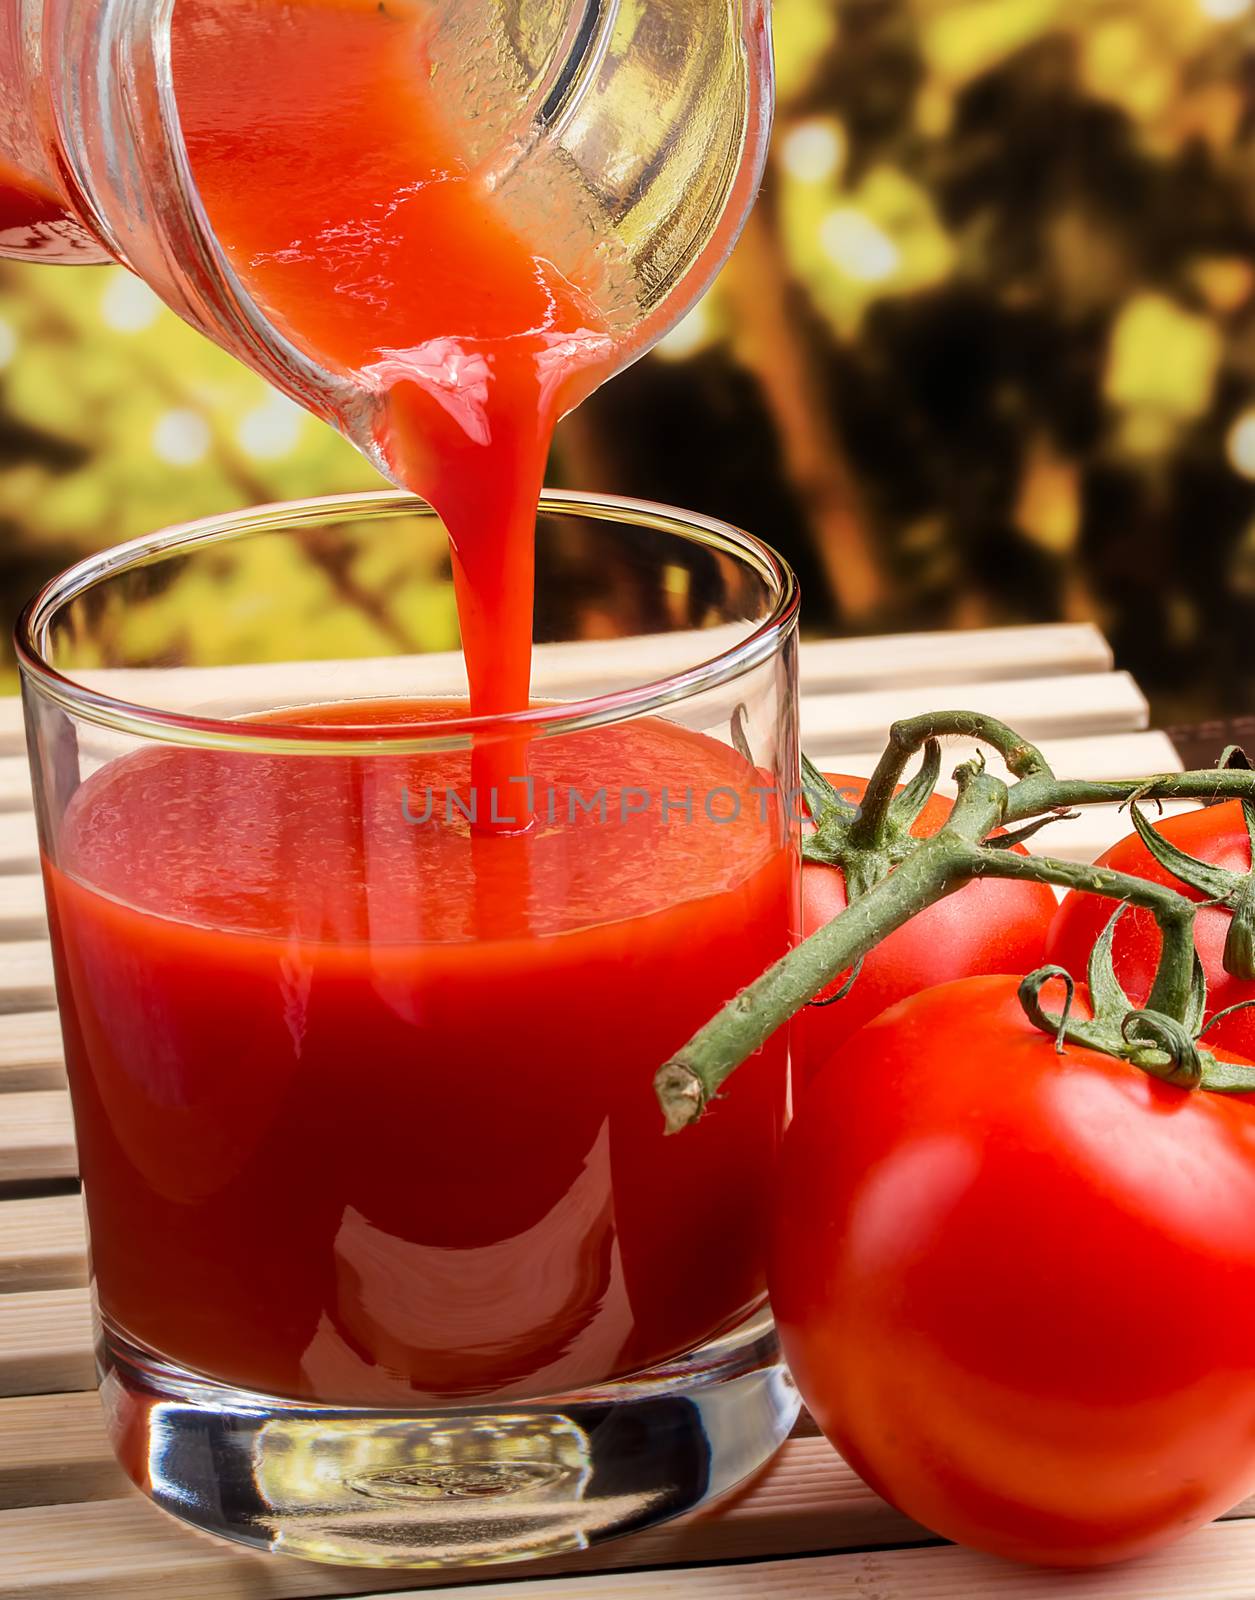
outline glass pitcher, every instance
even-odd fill
[[[424,62],[463,159],[489,184],[505,216],[525,227],[560,271],[594,249],[605,264],[595,293],[622,366],[643,352],[693,305],[729,252],[758,187],[771,115],[771,65],[766,0],[444,0],[424,12]],[[286,338],[237,277],[199,197],[182,132],[170,49],[175,6],[198,6],[202,0],[0,0],[0,255],[55,262],[121,262],[142,277],[178,314],[313,412],[337,425],[379,463],[370,397],[350,375],[325,371]],[[362,8],[364,25],[385,8],[373,0],[346,0]],[[276,26],[299,6],[275,3]]]

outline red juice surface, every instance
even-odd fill
[[[752,791],[764,779],[726,747],[656,718],[537,742],[530,751],[536,823],[528,834],[469,837],[467,755],[274,756],[178,749],[149,750],[108,764],[80,786],[67,811],[56,865],[45,868],[99,1304],[121,1331],[188,1367],[270,1393],[358,1404],[544,1393],[593,1384],[696,1346],[763,1298],[762,1226],[785,1109],[785,1045],[778,1039],[738,1071],[727,1093],[683,1139],[664,1139],[651,1074],[697,1026],[787,947],[795,885],[775,803]],[[319,722],[430,719],[432,706],[389,703],[301,714]],[[740,816],[711,823],[703,800],[711,790],[735,790]]]
[[[614,344],[584,285],[571,282],[545,257],[543,240],[523,238],[467,146],[474,119],[455,129],[447,64],[433,54],[441,18],[439,5],[412,0],[177,0],[173,17],[173,70],[179,113],[194,178],[213,227],[239,279],[274,327],[323,370],[346,378],[363,405],[377,406],[376,438],[393,477],[435,503],[450,534],[472,705],[478,713],[518,709],[527,702],[530,658],[534,518],[553,426],[613,365]]]

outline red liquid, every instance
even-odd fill
[[[544,256],[543,241],[523,240],[441,113],[430,53],[439,8],[413,0],[177,0],[173,21],[173,65],[179,111],[193,173],[211,221],[246,289],[278,329],[325,371],[343,375],[379,409],[378,438],[392,476],[435,503],[450,534],[473,710],[516,710],[527,703],[530,664],[533,536],[536,507],[554,422],[609,373],[614,345],[584,286],[568,282]]]
[[[468,839],[465,819],[446,820],[445,787],[468,788],[467,757],[265,757],[176,749],[144,752],[109,764],[79,788],[66,814],[58,867],[46,867],[70,1076],[101,1308],[124,1331],[182,1364],[264,1392],[334,1401],[403,1405],[424,1398],[537,1394],[588,1385],[694,1347],[762,1298],[762,1226],[785,1109],[785,1048],[778,1040],[745,1065],[700,1127],[665,1140],[650,1081],[653,1068],[786,947],[794,886],[776,809],[748,790],[762,778],[726,747],[653,719],[538,743],[531,752],[539,822],[531,834]],[[430,705],[310,713],[311,722],[430,717]],[[740,819],[713,825],[703,815],[702,794],[723,785],[742,795]],[[570,804],[572,787],[589,802],[607,785],[607,821]],[[694,822],[662,810],[662,788],[676,801],[695,790]]]
[[[35,255],[46,261],[73,261],[96,246],[79,221],[71,216],[63,200],[33,178],[0,159],[0,255],[9,254],[28,259]]]

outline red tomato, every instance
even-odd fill
[[[980,879],[925,910],[870,951],[850,993],[827,1006],[807,1006],[795,1020],[791,1037],[795,1085],[801,1090],[848,1037],[890,1005],[920,990],[970,974],[1025,973],[1043,963],[1046,936],[1058,905],[1052,890],[1043,884]],[[847,906],[844,874],[837,868],[807,861],[803,870],[802,932],[809,936]],[[949,817],[952,801],[935,795],[925,805],[911,832],[918,837],[932,836]],[[845,798],[856,802],[865,790],[867,780],[828,773],[829,782]],[[838,980],[826,993],[840,988]]]
[[[1184,813],[1155,824],[1156,830],[1191,856],[1234,872],[1245,873],[1251,868],[1250,843],[1240,803],[1230,802]],[[1062,901],[1049,932],[1046,958],[1083,979],[1090,950],[1112,914],[1112,901],[1073,890]],[[1160,951],[1160,936],[1152,913],[1132,908],[1124,914],[1114,933],[1113,958],[1115,974],[1134,1005],[1144,1005],[1152,987]],[[1230,912],[1219,908],[1204,908],[1196,914],[1195,940],[1208,985],[1208,1016],[1241,1001],[1255,999],[1255,982],[1232,978],[1223,968],[1223,951],[1230,924]],[[1162,868],[1135,833],[1131,833],[1098,858],[1097,864],[1170,886],[1198,902],[1206,897]],[[1255,1060],[1255,1008],[1226,1019],[1205,1035],[1207,1047],[1224,1047]]]
[[[772,1302],[789,1364],[812,1415],[853,1467],[885,1498],[941,1535],[1005,1556],[1046,1564],[1095,1564],[1125,1558],[1181,1535],[1228,1509],[1255,1485],[1255,1102],[1169,1086],[1110,1056],[1069,1045],[1063,1055],[1022,1016],[1014,978],[984,976],[941,986],[901,1002],[850,1039],[814,1084],[784,1143],[769,1267]]]

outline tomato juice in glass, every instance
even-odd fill
[[[386,1563],[490,1561],[575,1547],[721,1494],[772,1452],[797,1410],[764,1308],[763,1227],[786,1110],[787,1041],[776,1037],[742,1070],[695,1130],[666,1138],[652,1074],[714,1011],[790,946],[797,916],[795,595],[787,572],[750,538],[707,520],[631,503],[546,495],[536,545],[543,609],[530,706],[510,716],[468,716],[463,655],[418,648],[422,618],[454,612],[441,526],[422,504],[395,493],[245,513],[142,540],[58,579],[29,611],[20,636],[55,961],[89,1228],[106,1412],[123,1465],[158,1503],[212,1532],[326,1559]],[[253,590],[252,576],[309,547],[377,586],[414,651],[358,647],[357,586],[333,587],[311,611],[305,585]],[[211,659],[143,653],[179,588],[216,607]],[[304,659],[257,648],[270,635],[301,641]]]
[[[665,1139],[649,1077],[707,1016],[786,949],[793,871],[773,796],[750,793],[763,776],[732,749],[654,716],[540,743],[529,761],[535,815],[526,831],[471,834],[475,805],[522,817],[523,784],[499,797],[473,794],[467,755],[331,757],[175,749],[136,752],[88,778],[69,805],[48,886],[101,1309],[119,1331],[176,1362],[245,1389],[339,1404],[396,1405],[569,1391],[659,1363],[741,1320],[763,1301],[761,1232],[784,1109],[784,1040],[772,1044],[692,1140]],[[399,701],[287,713],[291,727],[426,725],[457,709]]]

